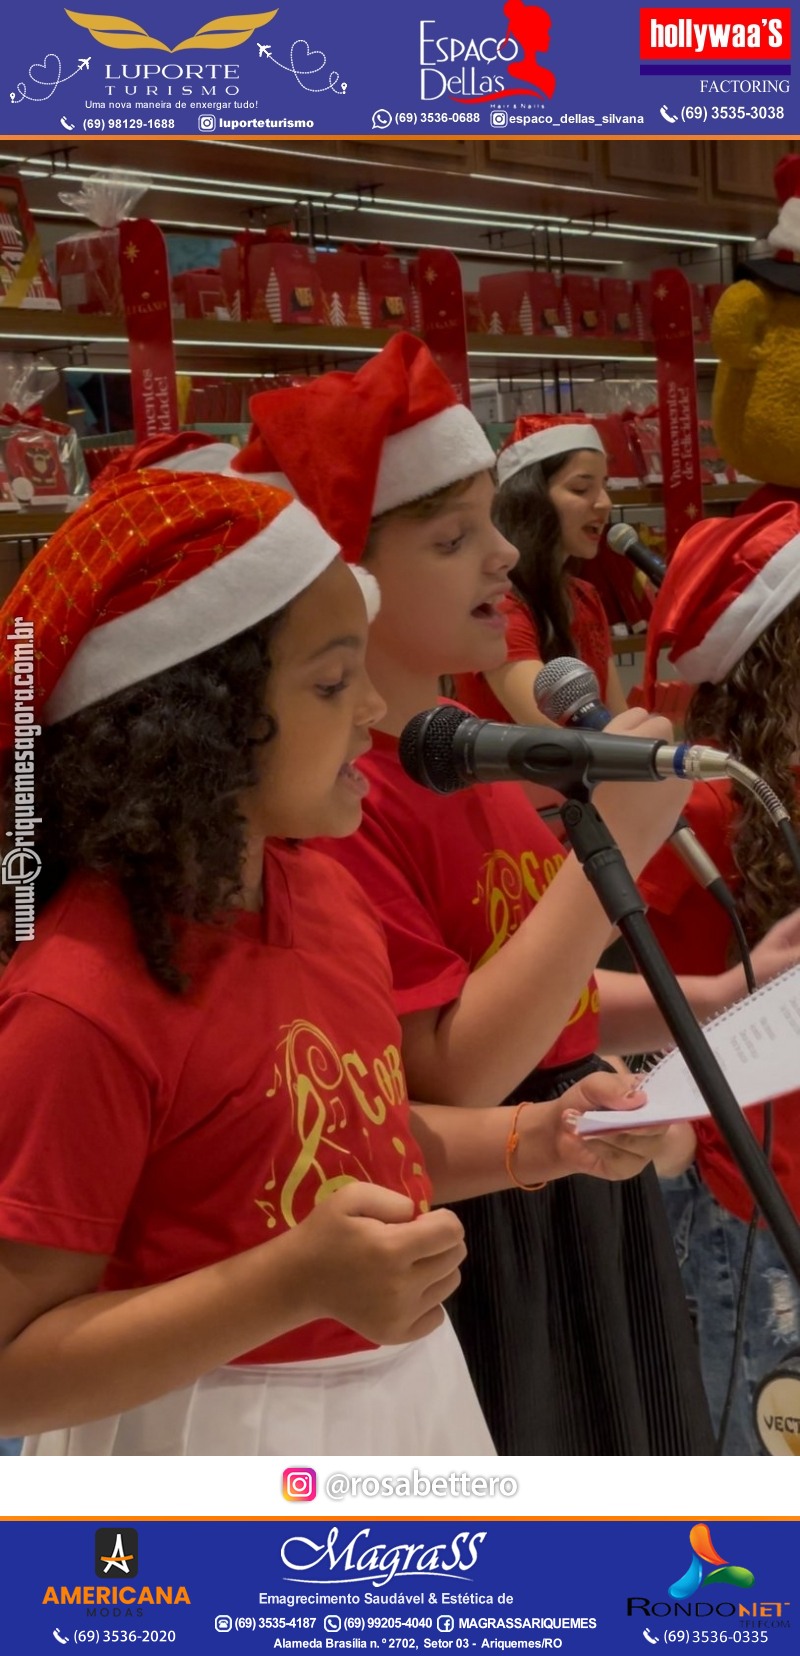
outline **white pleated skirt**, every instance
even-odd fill
[[[268,1366],[229,1366],[211,1372],[190,1386],[122,1415],[25,1439],[23,1455],[77,1456],[300,1455],[492,1455],[496,1454],[452,1326],[447,1318],[432,1334],[417,1342],[326,1359]]]

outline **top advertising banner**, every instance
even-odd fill
[[[3,137],[264,137],[409,139],[498,137],[787,136],[798,131],[800,111],[792,77],[792,17],[790,7],[641,7],[629,0],[602,8],[580,0],[549,0],[546,6],[514,0],[437,0],[382,11],[366,0],[353,0],[334,9],[318,0],[284,0],[269,9],[210,17],[201,0],[180,0],[166,9],[154,0],[136,0],[131,17],[67,8],[53,0],[39,0],[35,7],[14,9],[5,24]]]

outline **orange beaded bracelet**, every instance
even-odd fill
[[[505,1168],[508,1175],[513,1184],[524,1191],[531,1192],[542,1190],[546,1186],[547,1181],[530,1184],[523,1183],[517,1176],[513,1167],[513,1158],[519,1143],[519,1134],[517,1130],[517,1125],[520,1113],[529,1101],[523,1101],[516,1106],[506,1144],[505,1157]]]

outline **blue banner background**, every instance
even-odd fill
[[[3,136],[112,136],[475,137],[791,135],[800,128],[800,105],[789,74],[762,63],[752,75],[744,65],[719,63],[716,92],[702,89],[712,73],[705,51],[702,64],[639,69],[639,5],[623,0],[604,7],[581,0],[547,0],[546,9],[510,0],[518,8],[509,19],[503,0],[430,0],[388,8],[357,0],[333,8],[323,0],[281,0],[271,22],[251,25],[263,12],[242,12],[243,44],[219,47],[209,32],[201,45],[177,52],[173,49],[215,21],[215,0],[125,0],[126,19],[142,41],[149,35],[163,46],[101,44],[54,0],[38,0],[28,7],[14,7],[4,19]],[[496,95],[491,102],[465,103],[456,100],[479,95],[488,85]],[[95,6],[79,16],[121,23]],[[541,88],[513,74],[525,61]],[[509,21],[513,33],[502,47]]]
[[[708,1519],[711,1541],[724,1559],[753,1573],[752,1586],[701,1584],[677,1607],[667,1594],[694,1557],[688,1534],[694,1521],[496,1521],[477,1518],[382,1521],[315,1520],[297,1506],[288,1521],[144,1521],[116,1516],[90,1521],[4,1521],[4,1649],[32,1651],[79,1644],[174,1645],[197,1656],[243,1647],[267,1651],[283,1649],[460,1650],[547,1648],[614,1656],[654,1644],[768,1645],[776,1652],[798,1648],[791,1600],[796,1588],[797,1529],[791,1522]],[[98,1589],[96,1550],[107,1560],[108,1534],[95,1540],[100,1525],[139,1549],[135,1575],[124,1588],[129,1595],[160,1587],[183,1588],[191,1603],[157,1604],[87,1614],[87,1604],[42,1603],[48,1589]],[[509,1621],[507,1626],[468,1626],[469,1618]],[[597,1626],[565,1626],[562,1618],[594,1620]],[[514,1618],[539,1618],[543,1625],[515,1627]],[[288,1602],[302,1594],[318,1602]]]

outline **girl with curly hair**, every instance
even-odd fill
[[[728,750],[766,781],[789,811],[796,833],[800,826],[800,506],[781,503],[731,521],[710,520],[689,531],[674,553],[647,633],[646,686],[652,692],[660,650],[667,645],[678,676],[695,687],[687,715],[686,738]],[[695,1314],[704,1379],[715,1427],[719,1428],[729,1383],[741,1272],[753,1208],[751,1195],[713,1122],[695,1123],[694,1161],[683,1177],[664,1186],[687,1295]],[[725,781],[695,787],[683,814],[732,888],[750,948],[798,904],[797,878],[782,840],[759,801],[737,784]],[[755,1387],[790,1351],[800,1348],[800,1291],[764,1222],[757,1231],[746,1300],[742,1349],[724,1444],[726,1454],[763,1453],[752,1416]],[[737,956],[732,930],[724,911],[694,883],[671,847],[659,852],[640,880],[654,930],[675,971],[717,972]],[[772,1108],[771,1161],[787,1197],[800,1217],[800,1157],[797,1096],[780,1098]],[[747,1113],[758,1142],[764,1142],[765,1114],[762,1107]]]
[[[351,877],[305,843],[311,836],[351,834],[358,826],[367,782],[356,766],[385,707],[364,669],[370,579],[353,574],[310,513],[275,488],[202,472],[136,468],[110,478],[41,551],[1,612],[0,737],[5,823],[20,839],[3,863],[12,878],[39,862],[33,936],[24,882],[2,886],[2,950],[8,962],[0,983],[0,1432],[28,1434],[27,1454],[269,1454],[287,1451],[492,1454],[492,1444],[443,1304],[457,1286],[464,1250],[462,1223],[438,1203],[509,1185],[512,1150],[517,1176],[533,1181],[579,1170],[613,1178],[626,1146],[585,1145],[561,1105],[512,1129],[513,1111],[465,1115],[408,1101],[385,942],[373,912]],[[630,1082],[615,1075],[574,1090],[566,1104],[578,1110],[618,1099]]]

